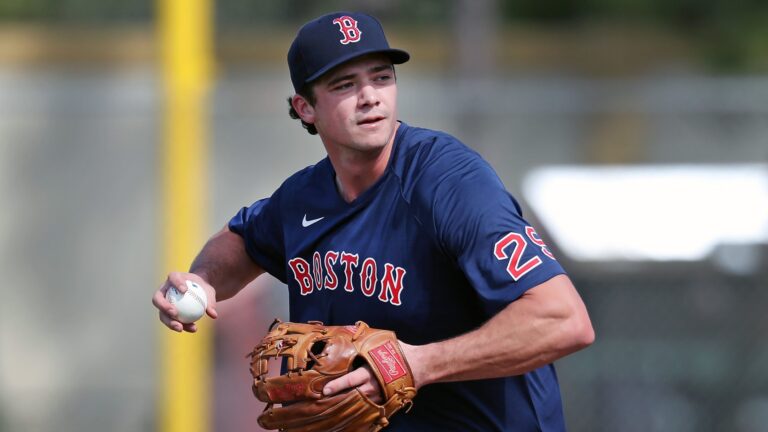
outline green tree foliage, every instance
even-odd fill
[[[761,0],[497,0],[501,16],[507,23],[537,26],[563,26],[586,25],[597,22],[627,23],[659,27],[679,32],[694,40],[709,63],[720,70],[756,69],[768,70],[768,1]],[[295,25],[329,10],[352,9],[370,10],[390,23],[397,23],[406,26],[415,24],[437,26],[450,24],[454,3],[448,0],[392,0],[388,1],[314,0],[214,0],[218,27],[245,27],[263,25]],[[35,21],[94,25],[121,22],[150,22],[153,18],[156,0],[0,0],[0,21]]]

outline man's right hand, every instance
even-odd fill
[[[217,318],[217,313],[215,309],[216,303],[216,292],[213,287],[195,273],[170,272],[164,284],[154,293],[152,300],[153,305],[159,310],[159,318],[162,323],[172,330],[179,332],[185,331],[193,333],[197,331],[197,327],[195,323],[184,324],[178,321],[177,311],[173,305],[166,299],[166,292],[172,287],[183,293],[187,291],[186,281],[190,280],[198,284],[204,289],[207,296],[208,304],[206,310],[206,314],[213,319]]]

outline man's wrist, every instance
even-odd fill
[[[430,373],[431,369],[429,359],[428,361],[429,346],[427,345],[420,346],[405,344],[407,343],[400,342],[400,344],[411,372],[413,374],[414,384],[417,389],[433,382],[433,377]]]
[[[210,273],[204,266],[198,265],[194,265],[189,269],[189,273],[194,274],[200,278],[211,286]]]

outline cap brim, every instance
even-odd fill
[[[410,55],[405,51],[391,48],[386,50],[375,49],[364,51],[358,51],[339,58],[317,71],[317,72],[306,79],[305,85],[317,80],[323,75],[332,69],[342,64],[361,56],[377,53],[385,54],[389,56],[393,64],[401,64],[406,62],[410,59]]]

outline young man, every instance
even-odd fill
[[[565,429],[558,383],[552,361],[590,345],[595,337],[585,307],[569,279],[537,233],[522,217],[520,207],[481,156],[445,133],[413,127],[398,120],[395,66],[410,59],[405,51],[390,49],[378,20],[365,14],[343,12],[326,15],[306,24],[297,35],[287,55],[295,94],[290,100],[292,116],[323,141],[328,157],[288,178],[272,196],[243,209],[205,245],[187,273],[171,273],[152,299],[164,324],[175,331],[196,331],[195,324],[181,324],[163,296],[170,286],[182,287],[188,278],[204,286],[211,300],[207,313],[215,318],[215,302],[230,298],[265,270],[288,285],[290,321],[318,320],[330,325],[348,325],[362,319],[373,327],[392,330],[397,334],[419,390],[410,413],[393,415],[388,431],[561,431]],[[373,399],[380,398],[378,385],[368,369],[362,367],[326,385],[330,395],[355,386]]]

